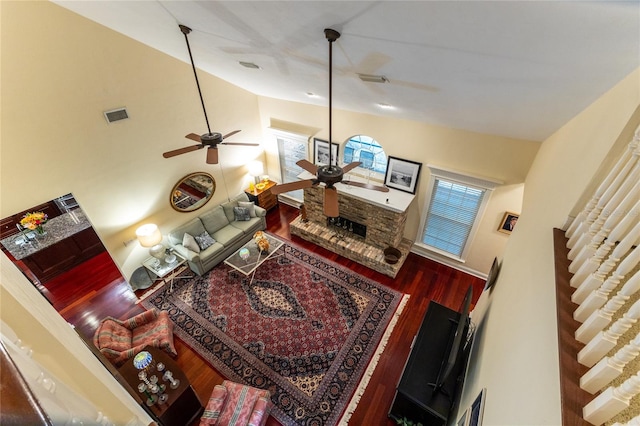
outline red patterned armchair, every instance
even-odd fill
[[[124,321],[111,317],[104,318],[100,323],[94,335],[93,341],[95,346],[112,362],[117,366],[122,365],[127,359],[131,358],[146,346],[150,346],[162,349],[174,356],[177,355],[173,340],[173,325],[168,316],[168,312],[152,309]]]
[[[235,426],[263,426],[265,425],[273,404],[270,399],[270,391],[264,390],[232,382],[225,380],[222,385],[216,385],[213,391],[200,421],[200,426],[214,425]]]

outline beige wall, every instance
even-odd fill
[[[1,2],[0,6],[2,49],[1,79],[0,218],[69,192],[75,193],[116,262],[128,277],[147,253],[135,243],[125,248],[122,242],[133,238],[136,226],[148,220],[156,222],[164,232],[193,215],[179,214],[168,207],[168,192],[180,177],[196,170],[212,173],[219,184],[213,204],[241,191],[247,180],[246,161],[256,157],[268,159],[269,175],[278,176],[273,147],[265,129],[274,121],[288,122],[297,128],[310,128],[309,135],[327,139],[326,127],[327,109],[257,97],[213,77],[199,74],[214,131],[244,130],[236,139],[264,143],[263,149],[223,147],[220,154],[222,167],[205,165],[203,151],[165,160],[161,152],[190,144],[183,136],[189,132],[202,133],[206,130],[190,66],[47,2]],[[463,404],[483,386],[489,387],[485,424],[558,424],[559,410],[552,263],[551,228],[563,224],[588,181],[638,103],[638,75],[632,76],[545,142],[538,154],[539,144],[404,121],[334,110],[334,142],[362,132],[376,138],[390,155],[422,162],[423,169],[406,236],[415,237],[428,177],[427,163],[503,180],[505,184],[495,191],[465,267],[485,274],[494,256],[501,254],[505,245],[504,267],[478,340],[479,355],[475,361]],[[25,334],[28,340],[59,341],[62,347],[77,343],[77,339],[58,328],[15,326],[35,321],[44,324],[62,319],[42,300],[34,303],[14,295],[23,287],[34,291],[18,273],[6,274],[2,271],[2,319]],[[524,196],[521,220],[515,233],[509,237],[495,231],[504,211],[518,211]],[[104,110],[126,106],[132,119],[108,125],[101,114]],[[67,355],[57,348],[47,362],[55,366]],[[79,369],[68,372],[71,381],[81,382]],[[91,361],[80,359],[80,364],[93,369]],[[108,379],[88,378],[89,384]]]
[[[424,212],[425,198],[430,176],[427,164],[431,164],[473,174],[501,180],[504,184],[495,189],[471,247],[467,261],[463,264],[439,258],[455,267],[480,275],[487,273],[495,256],[501,256],[509,236],[496,231],[505,211],[519,213],[524,190],[524,180],[539,148],[540,143],[441,127],[406,120],[386,118],[334,109],[332,135],[334,142],[342,144],[351,136],[363,134],[373,137],[384,147],[386,154],[423,163],[415,200],[411,205],[405,232],[407,238],[415,240],[420,224],[420,215]],[[289,126],[297,132],[305,131],[291,124],[307,126],[309,132],[320,129],[317,134],[307,136],[328,139],[328,113],[326,108],[304,105],[260,97],[260,111],[264,128],[268,126],[275,120],[286,123],[279,126],[285,129]],[[277,148],[273,142],[265,144],[270,175],[279,176],[277,160]],[[313,141],[309,146],[309,152],[313,152]]]
[[[195,143],[183,137],[189,133],[206,133],[206,126],[190,64],[179,61],[48,2],[2,2],[2,67],[1,192],[0,217],[5,217],[70,192],[75,195],[119,266],[128,277],[148,253],[136,243],[125,248],[123,242],[135,237],[134,231],[142,222],[155,221],[164,232],[192,215],[178,213],[169,207],[168,199],[172,187],[182,176],[195,171],[204,171],[213,175],[217,182],[217,190],[212,203],[227,199],[227,187],[231,196],[239,193],[247,182],[246,161],[264,155],[261,148],[220,147],[220,165],[206,165],[204,150],[165,160],[161,153]],[[212,129],[224,133],[236,129],[243,129],[233,140],[260,143],[262,138],[256,96],[201,72],[199,77]],[[127,106],[131,119],[109,124],[102,111]],[[183,36],[176,28],[176,38],[182,40]]]
[[[640,121],[635,113],[640,104],[640,71],[637,70],[586,109],[544,142],[527,177],[522,215],[505,251],[501,272],[490,297],[485,293],[474,314],[474,322],[485,316],[480,324],[461,407],[467,407],[483,386],[487,388],[487,401],[484,414],[484,425],[556,425],[561,424],[552,228],[562,228],[568,215],[573,211],[584,190],[612,149],[620,153],[620,147],[615,145],[623,131],[629,135],[628,128],[636,128]]]

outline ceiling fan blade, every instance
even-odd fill
[[[207,155],[206,162],[208,164],[218,164],[218,150],[216,147],[212,147],[210,146],[207,151]]]
[[[367,183],[358,182],[352,181],[346,181],[342,180],[341,183],[346,185],[364,188],[366,189],[375,190],[381,192],[389,192],[389,188],[385,186],[380,186]]]
[[[201,136],[194,133],[191,133],[185,136],[185,137],[192,140],[196,141],[200,143],[202,142],[201,140]]]
[[[235,134],[240,132],[242,130],[235,130],[233,131],[228,133],[221,138],[225,139]]]
[[[271,194],[278,194],[291,191],[307,188],[312,186],[315,184],[314,180],[309,179],[307,180],[303,180],[289,183],[281,184],[276,185],[270,188]]]
[[[230,142],[222,142],[219,144],[226,145],[230,145],[249,146],[259,146],[259,144],[255,143],[248,143]]]
[[[346,173],[362,164],[361,162],[352,162],[342,167],[343,173]]]
[[[324,212],[325,216],[330,217],[338,217],[339,215],[338,196],[337,191],[335,187],[326,187],[324,191]]]
[[[200,149],[204,146],[200,144],[201,145],[195,145],[177,149],[163,153],[163,158],[168,158],[172,157],[186,153]]]
[[[317,166],[307,160],[302,159],[302,160],[297,161],[296,164],[307,171],[315,175],[317,172]]]

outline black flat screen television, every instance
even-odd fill
[[[444,384],[447,383],[452,372],[464,347],[466,340],[469,323],[469,313],[471,302],[473,295],[473,287],[469,286],[462,304],[460,311],[460,316],[457,323],[448,355],[445,357],[437,378],[435,383],[431,384],[434,388],[434,394],[441,390]]]

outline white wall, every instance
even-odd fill
[[[630,123],[630,119],[639,120],[634,114],[640,103],[640,71],[636,71],[621,82],[577,116],[544,142],[527,177],[522,214],[505,250],[501,272],[490,297],[485,293],[474,314],[474,323],[484,317],[480,324],[461,407],[467,407],[484,386],[488,389],[483,425],[560,425],[561,421],[553,248],[552,228],[561,228],[604,159],[615,144],[626,127],[636,127],[638,123]]]

